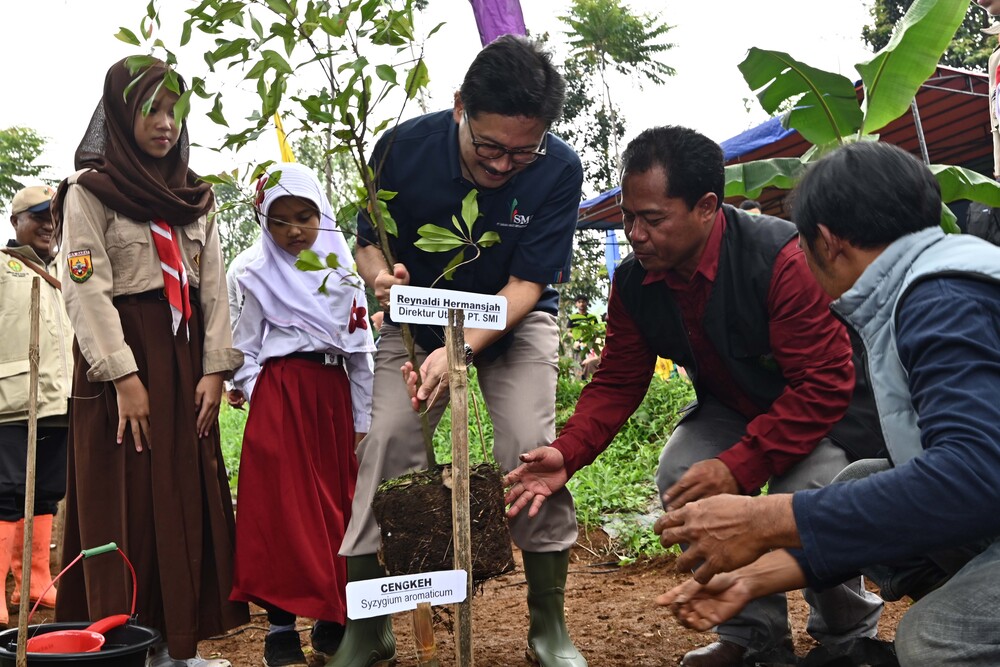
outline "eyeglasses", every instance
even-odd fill
[[[534,150],[510,149],[494,143],[478,141],[473,132],[467,114],[463,111],[463,117],[471,138],[476,154],[480,157],[490,160],[499,159],[505,155],[509,155],[513,163],[519,165],[525,165],[533,163],[540,157],[546,155],[547,149],[547,141],[548,131],[544,134],[538,148]]]

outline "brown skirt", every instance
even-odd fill
[[[202,370],[203,324],[201,310],[195,301],[188,342],[183,332],[172,337],[169,304],[164,300],[151,293],[115,298],[126,342],[134,353],[140,378],[149,392],[151,443],[136,453],[129,428],[121,445],[116,444],[118,416],[114,383],[90,383],[85,376],[90,367],[74,344],[75,371],[70,422],[64,547],[64,566],[84,549],[115,541],[133,563],[138,577],[136,610],[139,624],[158,629],[167,641],[171,657],[181,659],[194,656],[199,641],[249,621],[247,605],[230,601],[235,526],[231,498],[216,424],[206,439],[196,436],[195,387]],[[94,620],[129,609],[132,581],[119,555],[109,554],[88,559],[63,575],[57,598],[58,621]]]

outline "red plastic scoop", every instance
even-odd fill
[[[123,625],[129,620],[130,616],[126,614],[120,614],[107,617],[93,623],[85,629],[77,630],[60,630],[35,636],[28,640],[26,648],[28,653],[82,653],[99,651],[105,642],[104,633],[112,629]]]

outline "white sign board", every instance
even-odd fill
[[[424,288],[411,286],[395,285],[390,290],[390,315],[393,321],[399,323],[429,324],[446,326],[449,308],[461,308],[464,312],[464,327],[471,329],[483,329],[502,330],[506,328],[507,302],[505,297],[448,290]]]
[[[465,570],[451,570],[349,582],[346,587],[347,605],[347,616],[354,620],[416,609],[418,603],[425,602],[438,605],[462,602],[466,599],[467,587],[467,575]]]

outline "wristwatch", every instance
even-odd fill
[[[473,365],[474,356],[472,347],[467,343],[464,346],[465,358],[465,362],[468,367]]]

